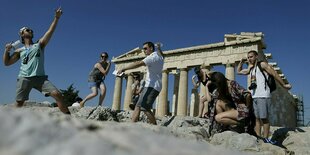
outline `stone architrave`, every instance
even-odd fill
[[[180,78],[179,87],[178,98],[178,102],[177,115],[180,116],[186,116],[187,114],[187,100],[188,80],[188,70],[187,68],[184,68],[180,69]]]
[[[132,99],[132,92],[133,76],[130,74],[128,74],[127,79],[126,91],[125,95],[124,104],[124,110],[130,110],[129,105],[131,103]]]
[[[120,77],[116,76],[115,79],[114,93],[113,100],[112,109],[115,110],[120,110],[121,106],[121,102],[122,88],[122,77]]]
[[[162,73],[162,89],[159,95],[159,103],[157,111],[158,116],[163,116],[167,115],[168,109],[168,71],[166,70],[165,69]]]

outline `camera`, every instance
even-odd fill
[[[27,56],[23,58],[22,62],[23,64],[27,64],[28,62],[29,57]]]
[[[257,84],[255,83],[251,83],[251,85],[247,88],[250,90],[252,90],[257,88]]]

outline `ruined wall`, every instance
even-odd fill
[[[297,106],[294,99],[292,94],[290,94],[287,90],[283,88],[277,83],[277,89],[273,92],[272,93],[272,102],[270,106],[269,115],[270,123],[272,126],[291,127],[296,127],[297,123],[296,116],[296,110]]]

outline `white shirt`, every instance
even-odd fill
[[[265,79],[262,72],[260,70],[258,66],[257,66],[251,70],[250,75],[255,75],[256,79],[257,88],[253,90],[251,90],[252,97],[255,98],[269,98],[271,97],[270,90],[270,89],[267,83],[265,83]],[[267,79],[269,75],[265,73],[264,73]],[[265,90],[265,86],[266,84],[266,88]]]
[[[145,82],[145,87],[151,87],[160,92],[162,87],[162,72],[164,61],[163,62],[163,57],[159,55],[157,51],[155,51],[142,60],[146,65],[147,68],[147,72]]]

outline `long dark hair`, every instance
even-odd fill
[[[222,100],[228,103],[229,103],[230,108],[231,107],[235,107],[235,104],[234,106],[233,101],[230,93],[229,90],[227,82],[228,79],[220,72],[214,72],[210,74],[210,79],[216,86],[217,90],[219,94],[218,99]]]

